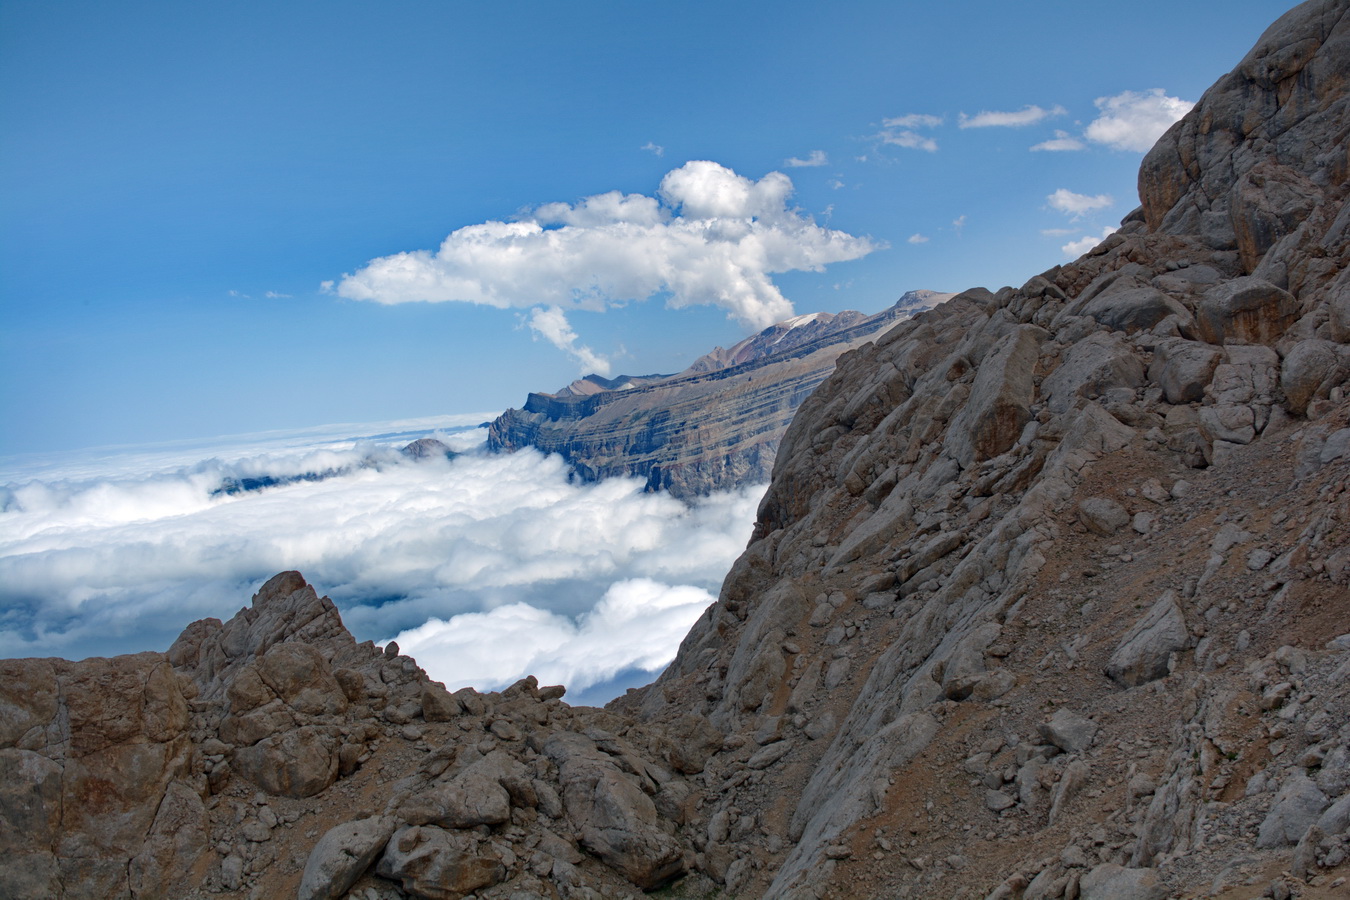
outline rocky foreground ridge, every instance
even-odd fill
[[[785,433],[751,544],[663,677],[602,710],[568,707],[560,689],[525,680],[500,693],[447,692],[395,649],[355,643],[331,605],[293,572],[274,577],[234,619],[195,622],[168,652],[109,659],[0,661],[0,897],[625,898],[669,883],[670,896],[1159,900],[1164,897],[1346,897],[1350,871],[1350,419],[1350,3],[1312,0],[1285,14],[1144,160],[1139,211],[1093,253],[1012,289],[969,291],[843,356]]]
[[[768,481],[778,444],[796,410],[832,370],[838,355],[865,343],[891,325],[953,296],[925,290],[908,292],[892,307],[870,317],[855,311],[807,314],[772,326],[726,349],[718,347],[675,376],[621,376],[612,380],[590,375],[553,394],[531,393],[522,409],[509,409],[489,425],[488,448],[494,451],[514,451],[528,446],[563,456],[584,481],[619,476],[644,478],[649,490],[664,490],[681,499]]]

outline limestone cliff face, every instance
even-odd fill
[[[889,310],[870,317],[855,312],[807,315],[772,326],[726,350],[718,347],[678,375],[602,380],[591,376],[555,394],[531,394],[522,410],[510,409],[490,425],[488,444],[493,451],[509,451],[528,446],[563,456],[585,480],[631,475],[645,479],[649,490],[664,490],[683,498],[768,480],[778,442],[799,406],[832,370],[839,354],[866,342],[889,325],[952,295],[914,290]]]
[[[1088,256],[1010,289],[969,291],[845,355],[786,431],[751,544],[663,677],[614,705],[654,723],[696,711],[743,744],[710,760],[704,775],[725,785],[711,806],[702,863],[736,895],[784,897],[1157,897],[1230,888],[1232,895],[1335,896],[1345,888],[1350,792],[1350,526],[1350,331],[1350,184],[1350,4],[1313,0],[1284,15],[1147,157],[1140,178],[1143,207]]]

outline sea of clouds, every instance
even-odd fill
[[[0,459],[0,656],[88,656],[165,649],[188,622],[205,617],[229,618],[271,574],[293,568],[335,602],[357,640],[394,641],[447,687],[499,688],[527,674],[569,686],[569,699],[600,703],[632,684],[644,683],[669,662],[685,633],[710,602],[748,539],[763,486],[723,493],[689,504],[644,491],[636,478],[579,483],[561,458],[528,450],[502,456],[485,452],[483,414],[224,439],[209,443],[88,451],[57,457]],[[461,453],[454,459],[409,460],[397,449],[420,436],[436,436]],[[221,487],[271,480],[275,486],[227,493]]]

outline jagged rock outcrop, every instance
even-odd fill
[[[726,349],[717,348],[677,375],[581,379],[555,394],[531,393],[523,409],[509,409],[489,425],[488,447],[496,452],[530,447],[562,455],[585,480],[628,475],[645,479],[649,490],[665,490],[681,499],[768,480],[779,440],[797,408],[832,370],[837,356],[862,344],[891,324],[952,296],[931,291],[910,291],[894,307],[870,317],[853,311],[808,314],[777,324]]]
[[[451,898],[632,896],[687,873],[694,855],[685,825],[696,815],[696,777],[709,753],[684,744],[681,733],[649,728],[597,709],[572,708],[561,702],[564,691],[527,678],[501,693],[447,692],[391,643],[383,649],[352,639],[334,606],[293,571],[271,578],[229,622],[209,619],[192,624],[167,652],[78,662],[38,659],[0,661],[0,840],[9,861],[0,868],[0,896],[72,898],[250,896]],[[685,717],[680,728],[709,731],[697,717]]]
[[[844,356],[786,431],[751,544],[658,683],[612,705],[655,724],[695,710],[743,746],[713,755],[704,771],[724,780],[700,863],[735,895],[798,898],[869,896],[1026,898],[1187,896],[1230,888],[1235,896],[1335,896],[1345,890],[1350,835],[1329,809],[1350,790],[1350,652],[1350,529],[1350,430],[1344,314],[1350,290],[1350,4],[1313,0],[1286,14],[1147,156],[1139,178],[1143,206],[1086,257],[995,293],[973,289]],[[760,766],[761,745],[783,749]]]

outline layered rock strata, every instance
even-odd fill
[[[809,314],[772,326],[724,351],[720,346],[677,375],[583,379],[555,394],[531,393],[523,409],[508,410],[490,425],[488,447],[495,451],[513,451],[527,446],[562,455],[585,481],[621,476],[644,478],[649,490],[665,490],[681,499],[768,480],[779,441],[798,407],[832,370],[837,356],[866,342],[888,326],[953,295],[912,290],[893,307],[871,317],[855,312]]]

